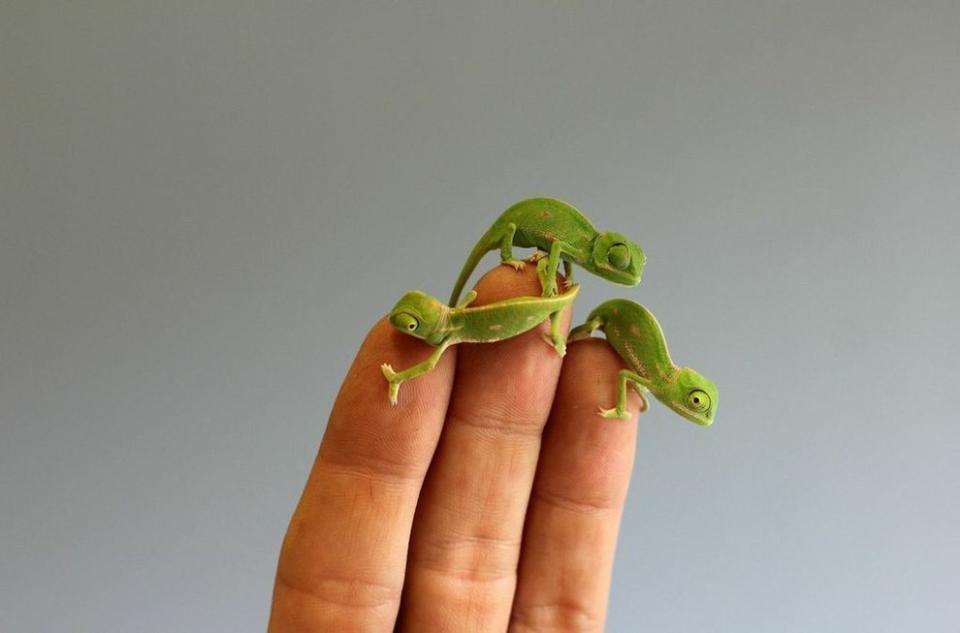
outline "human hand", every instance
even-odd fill
[[[563,360],[542,338],[547,326],[498,343],[453,346],[432,372],[403,384],[398,406],[390,406],[380,364],[409,367],[430,353],[425,343],[396,331],[383,319],[370,331],[341,387],[311,473],[282,545],[269,627],[270,633],[325,632],[602,631],[617,534],[634,456],[636,416],[628,421],[606,420],[597,415],[598,406],[614,402],[621,360],[605,341],[592,339],[571,343]],[[480,280],[476,306],[517,295],[540,295],[540,284],[533,269],[520,273],[500,265]],[[632,393],[631,411],[638,411],[639,399]],[[564,328],[569,328],[569,309],[563,313]]]

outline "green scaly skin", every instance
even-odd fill
[[[718,390],[714,383],[690,368],[676,366],[671,359],[661,327],[652,313],[643,306],[627,299],[613,299],[600,304],[589,315],[586,322],[570,331],[569,341],[586,338],[595,330],[600,329],[605,333],[606,338],[630,368],[619,372],[617,405],[612,409],[600,408],[600,415],[608,418],[629,419],[631,415],[626,404],[628,383],[640,396],[645,411],[649,406],[643,391],[649,391],[665,405],[689,421],[702,426],[712,425],[718,402]]]
[[[452,345],[465,342],[476,343],[495,342],[521,334],[534,328],[547,319],[551,319],[550,333],[543,338],[563,357],[566,351],[565,340],[559,329],[558,313],[571,304],[579,289],[579,285],[574,285],[563,294],[550,297],[516,297],[477,307],[468,307],[478,295],[472,290],[457,307],[449,307],[439,300],[419,291],[412,291],[403,295],[389,314],[389,321],[399,331],[421,339],[437,348],[428,359],[401,372],[397,372],[388,364],[382,364],[381,369],[389,384],[388,396],[391,404],[396,404],[400,385],[433,369],[446,349]]]
[[[557,294],[556,278],[560,262],[564,261],[564,272],[568,282],[572,282],[572,264],[577,264],[592,273],[613,282],[628,286],[635,286],[640,282],[646,258],[641,248],[621,234],[612,232],[599,232],[579,210],[560,200],[548,198],[532,198],[518,203],[507,209],[486,232],[471,252],[457,280],[449,302],[449,306],[455,306],[467,281],[481,259],[488,252],[499,248],[502,263],[521,270],[526,263],[513,257],[512,247],[534,247],[543,252],[535,255],[534,260],[546,256],[547,266],[539,270],[544,297]]]

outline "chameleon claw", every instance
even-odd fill
[[[526,261],[529,263],[536,263],[547,256],[548,254],[540,250],[536,250],[533,254],[528,257]]]
[[[629,420],[631,416],[630,412],[628,410],[618,411],[618,408],[606,409],[599,406],[599,415],[604,418],[611,419]]]
[[[526,266],[526,262],[520,260],[512,259],[502,260],[501,264],[512,267],[518,272],[523,271]]]
[[[395,406],[398,401],[398,392],[401,383],[396,380],[397,373],[395,372],[390,364],[385,363],[381,365],[382,372],[389,384],[388,391],[388,397],[391,404]]]
[[[556,350],[557,353],[561,358],[565,356],[566,352],[566,342],[562,339],[556,340],[548,334],[543,334],[543,340],[549,345]]]

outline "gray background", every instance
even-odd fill
[[[723,392],[717,424],[702,431],[657,406],[642,421],[637,464],[622,530],[608,627],[610,631],[955,631],[960,621],[960,478],[957,377],[960,245],[960,7],[954,2],[513,2],[451,6],[440,2],[5,2],[0,11],[0,631],[242,631],[265,627],[277,551],[342,376],[369,325],[408,287],[445,296],[468,249],[503,207],[528,195],[561,196],[583,209],[599,226],[633,235],[650,257],[643,285],[628,291],[586,277],[576,316],[608,296],[628,295],[649,305],[663,322],[675,359],[713,377]]]

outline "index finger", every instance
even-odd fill
[[[404,385],[399,404],[391,407],[380,365],[387,361],[403,369],[428,357],[432,348],[416,339],[395,331],[384,318],[372,327],[342,385],[303,495],[291,520],[279,560],[269,630],[274,633],[285,631],[392,631],[399,607],[410,530],[421,486],[443,425],[452,385],[456,356],[455,349],[448,350],[434,370]]]

